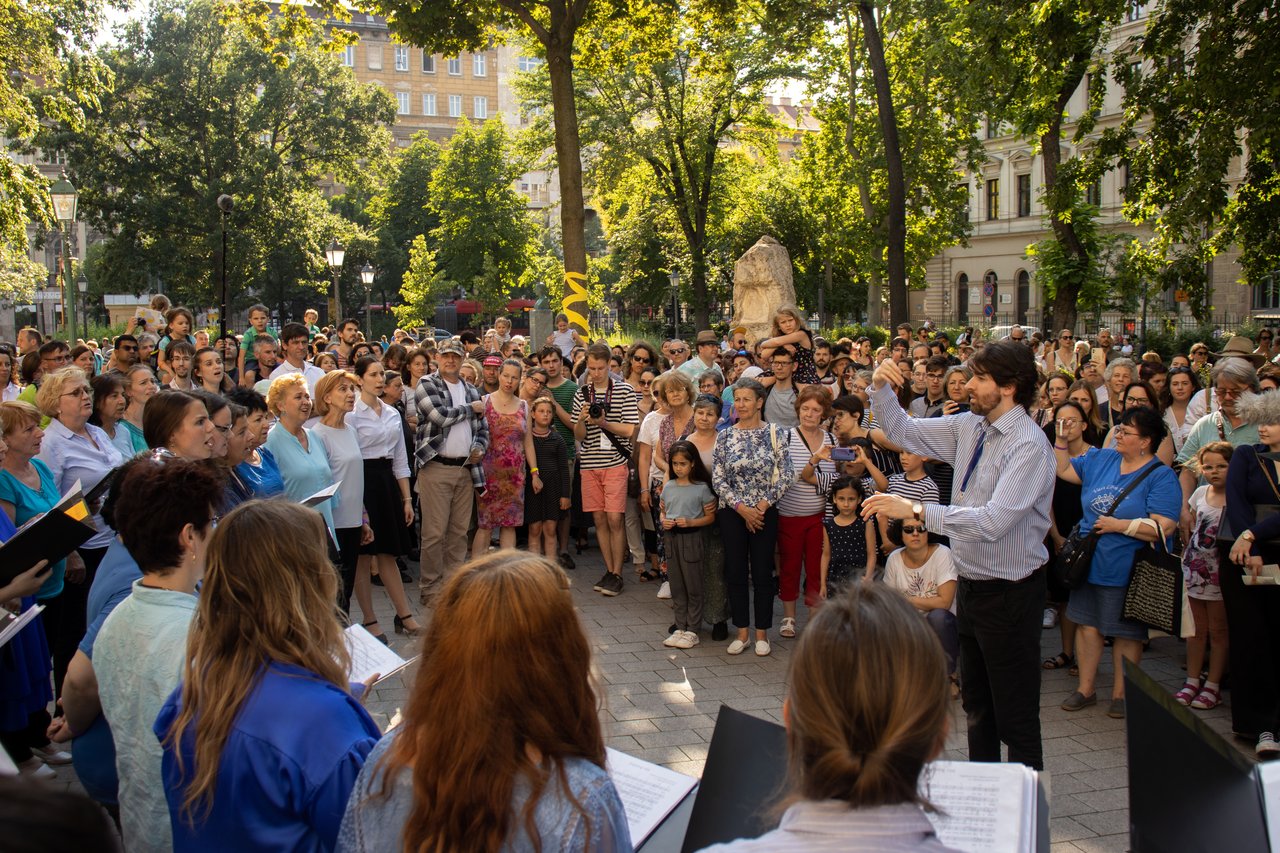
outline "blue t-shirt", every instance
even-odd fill
[[[705,504],[715,501],[715,496],[706,483],[694,482],[687,485],[680,485],[676,480],[669,480],[663,485],[662,498],[666,517],[670,519],[696,519],[705,515],[703,508]]]
[[[36,491],[20,481],[8,471],[0,470],[0,500],[14,505],[14,524],[20,527],[36,516],[44,513],[53,508],[61,497],[54,476],[46,464],[38,458],[32,458],[31,463],[39,475],[40,490]],[[38,600],[47,600],[61,593],[64,585],[65,559],[52,565],[50,577],[45,581],[35,595]]]
[[[1082,531],[1091,530],[1097,519],[1106,512],[1120,492],[1139,475],[1142,469],[1123,475],[1119,471],[1122,454],[1115,450],[1090,448],[1083,455],[1072,459],[1071,464],[1082,481],[1082,503],[1083,515],[1079,526]],[[1155,514],[1175,520],[1179,519],[1182,494],[1179,482],[1171,468],[1157,461],[1158,468],[1148,475],[1122,502],[1111,515],[1119,519],[1136,519]],[[1088,579],[1093,585],[1119,588],[1128,584],[1135,554],[1146,544],[1137,539],[1120,533],[1112,533],[1099,536]]]
[[[285,492],[284,482],[274,456],[269,449],[264,446],[257,448],[261,464],[256,466],[247,461],[243,461],[236,466],[235,471],[250,489],[254,498],[267,498],[279,496]]]

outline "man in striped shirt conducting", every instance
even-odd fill
[[[907,380],[899,366],[887,359],[876,371],[870,396],[877,424],[891,440],[913,452],[953,464],[956,476],[951,506],[929,505],[881,493],[863,502],[864,517],[877,513],[890,519],[916,519],[932,532],[948,536],[960,578],[957,597],[963,705],[968,717],[969,760],[1000,762],[1002,742],[1008,746],[1009,760],[1043,770],[1039,712],[1041,621],[1045,591],[1046,536],[1056,467],[1049,441],[1027,412],[1036,399],[1038,377],[1031,350],[1022,344],[1003,341],[986,346],[968,362],[975,374],[967,385],[972,411],[930,420],[911,418],[901,409],[895,390]]]

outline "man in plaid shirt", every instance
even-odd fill
[[[415,455],[418,468],[418,489],[422,522],[421,547],[420,602],[429,605],[445,579],[466,559],[469,527],[475,494],[483,491],[485,484],[483,470],[479,464],[488,446],[489,432],[484,416],[484,403],[479,390],[462,380],[459,373],[463,357],[462,345],[450,339],[437,348],[438,372],[423,377],[415,390],[415,403],[418,413],[418,428]]]

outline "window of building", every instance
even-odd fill
[[[1253,286],[1252,308],[1256,310],[1268,309],[1269,310],[1280,309],[1280,281],[1276,280],[1275,276],[1268,276]]]
[[[521,56],[517,58],[517,66],[519,71],[524,72],[528,72],[534,70],[542,64],[544,60],[534,57]]]
[[[481,53],[473,54],[473,77],[483,77],[487,76],[487,58],[485,54]]]
[[[409,69],[409,47],[396,45],[393,49],[395,70],[399,72],[407,72]]]
[[[462,72],[461,57],[453,57],[447,59],[447,73],[452,76],[461,76]]]
[[[397,103],[397,114],[402,115],[408,115],[410,112],[410,94],[407,92],[396,92],[395,95]]]
[[[344,48],[342,58],[342,65],[349,67],[354,67],[355,63],[355,45],[346,45]]]
[[[1019,217],[1027,217],[1031,215],[1031,204],[1032,200],[1031,183],[1031,175],[1028,173],[1017,175],[1017,209]]]
[[[1017,318],[1016,322],[1025,326],[1028,322],[1028,313],[1030,298],[1030,275],[1025,269],[1017,274],[1017,284],[1015,313]]]
[[[1145,7],[1146,3],[1141,0],[1129,0],[1126,12],[1126,20],[1130,22],[1141,20],[1145,13]]]
[[[475,96],[473,99],[473,116],[477,119],[488,119],[488,98],[483,96]]]
[[[969,221],[972,217],[971,202],[971,188],[968,182],[957,185],[957,192],[963,194],[964,202],[963,216],[965,221]]]
[[[436,73],[436,63],[434,55],[431,54],[424,50],[422,56],[422,72],[432,74]]]
[[[423,94],[422,99],[422,109],[423,115],[429,116],[433,116],[437,115],[437,103],[435,94]]]
[[[449,116],[454,118],[461,117],[462,113],[462,95],[448,95]]]
[[[999,179],[989,179],[986,183],[986,218],[989,220],[996,220],[999,216]]]
[[[1102,203],[1101,192],[1101,186],[1100,181],[1094,181],[1086,188],[1085,199],[1087,204],[1097,207],[1101,207]]]
[[[383,52],[381,46],[375,46],[371,45],[366,47],[367,63],[368,70],[381,70],[383,66],[382,58]]]
[[[956,300],[957,310],[957,324],[962,325],[967,324],[969,316],[969,282],[967,274],[961,272],[957,278],[957,296]]]
[[[988,119],[986,123],[986,139],[993,139],[999,136],[1000,134],[999,122],[991,119]]]

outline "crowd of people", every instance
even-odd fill
[[[446,339],[366,341],[354,319],[321,330],[314,311],[275,330],[265,306],[252,307],[246,332],[210,342],[186,308],[164,306],[163,327],[75,348],[24,329],[16,346],[0,346],[0,542],[78,484],[87,493],[110,477],[104,499],[88,506],[95,534],[58,564],[33,566],[0,592],[11,610],[44,609],[0,654],[0,740],[25,775],[42,779],[72,761],[85,790],[114,814],[129,850],[258,847],[493,849],[535,841],[561,849],[630,849],[617,795],[605,774],[588,646],[565,589],[593,530],[606,570],[591,589],[609,598],[645,586],[672,607],[666,648],[727,641],[727,655],[771,655],[773,642],[798,638],[809,679],[826,679],[839,655],[836,634],[899,630],[906,650],[921,631],[933,638],[942,693],[964,700],[971,759],[1043,764],[1039,717],[1041,672],[1068,667],[1078,684],[1061,706],[1070,712],[1097,704],[1101,657],[1140,662],[1150,631],[1123,613],[1135,553],[1157,539],[1181,551],[1189,610],[1186,680],[1174,699],[1196,710],[1216,707],[1230,678],[1232,725],[1265,758],[1280,752],[1280,594],[1266,583],[1280,550],[1280,371],[1269,339],[1232,338],[1216,352],[1201,342],[1174,358],[1124,352],[1105,328],[1087,342],[1065,329],[1047,343],[1015,326],[1004,341],[900,327],[886,345],[818,338],[795,307],[779,307],[770,333],[752,342],[744,330],[623,346],[583,340],[562,314],[545,342],[516,335],[508,319]],[[378,586],[392,604],[394,633],[423,639],[424,656],[403,727],[383,738],[346,678],[342,627],[355,621],[386,643],[373,600]],[[805,798],[919,808],[909,789],[792,765],[792,776]],[[817,695],[866,700],[847,684],[823,694],[792,684],[793,743],[831,737]],[[1085,579],[1069,587],[1055,568],[1056,554],[1092,530],[1096,543]],[[929,704],[907,762],[917,770],[940,744]],[[1059,628],[1062,653],[1042,661],[1040,632]],[[1125,716],[1124,681],[1113,675],[1108,715]],[[516,707],[532,713],[478,729],[471,723]],[[491,768],[497,778],[460,783],[473,765]],[[928,673],[905,668],[895,677],[933,686]],[[479,825],[487,842],[457,844]],[[913,625],[880,625],[907,612]]]

